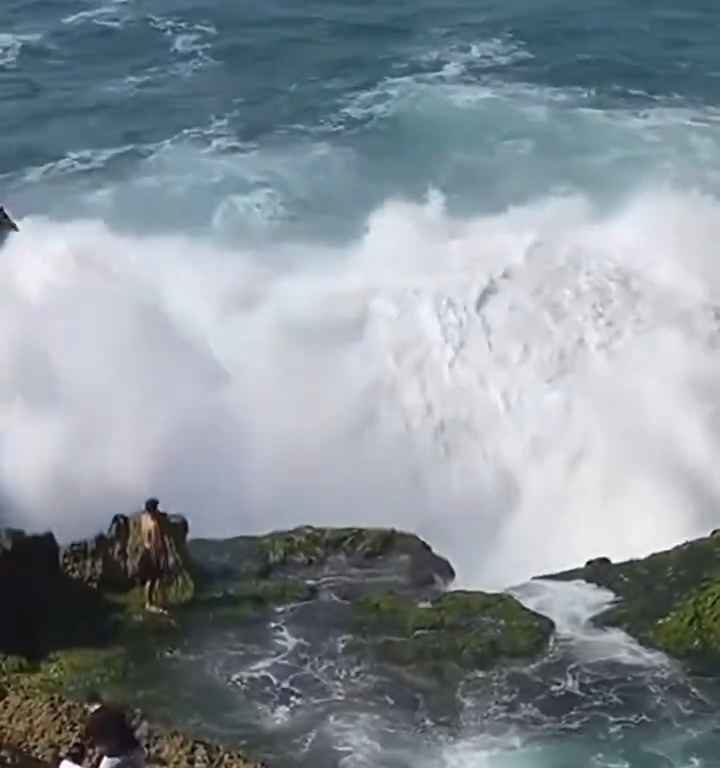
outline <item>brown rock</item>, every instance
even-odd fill
[[[10,681],[8,695],[0,701],[0,766],[11,765],[23,768],[42,768],[51,753],[58,750],[61,754],[82,738],[87,713],[81,704],[66,700],[59,696],[51,696]],[[252,762],[239,752],[208,742],[192,738],[175,730],[165,730],[149,725],[143,737],[147,752],[149,766],[166,766],[181,768],[261,768],[261,764]],[[21,759],[26,762],[3,762],[3,751],[17,760]],[[134,721],[139,726],[143,716],[135,712]],[[91,752],[88,758],[92,761],[98,756]]]

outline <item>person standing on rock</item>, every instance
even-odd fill
[[[161,515],[158,498],[151,498],[146,501],[144,510],[141,514],[141,531],[143,546],[143,553],[140,563],[140,576],[144,584],[145,594],[145,606],[147,611],[158,613],[165,613],[164,608],[159,604],[158,593],[161,580],[167,564],[167,553],[161,527]]]
[[[85,730],[85,736],[101,754],[102,758],[98,768],[145,768],[145,752],[138,740],[123,711],[117,707],[104,703],[100,696],[92,693],[88,698],[90,711]]]

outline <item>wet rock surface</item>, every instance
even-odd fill
[[[608,558],[592,559],[583,567],[551,575],[543,578],[568,581],[580,579],[611,590],[619,598],[615,604],[596,618],[596,622],[603,625],[620,627],[642,642],[665,651],[674,656],[704,666],[717,667],[720,662],[720,539],[714,531],[710,536],[686,542],[676,547],[641,558],[613,564]]]
[[[186,542],[187,522],[167,518],[167,536],[174,549],[168,576],[192,579],[187,595],[181,581],[171,617],[146,614],[137,570],[139,531],[135,518],[116,518],[107,534],[54,552],[61,564],[57,579],[74,592],[71,614],[75,623],[93,630],[81,640],[52,644],[35,657],[0,656],[0,676],[7,690],[1,705],[0,740],[43,760],[47,749],[69,745],[77,736],[83,709],[71,699],[95,688],[211,741],[200,741],[161,729],[147,745],[157,765],[243,765],[240,755],[210,745],[222,741],[274,762],[277,757],[271,731],[287,714],[307,712],[307,720],[332,723],[345,716],[348,701],[393,703],[401,727],[429,716],[450,722],[458,716],[458,688],[465,676],[534,658],[546,649],[553,630],[553,622],[526,609],[513,596],[447,590],[455,575],[451,565],[417,536],[389,529],[306,527],[254,537]],[[297,743],[324,766],[332,757],[319,730],[301,726]]]

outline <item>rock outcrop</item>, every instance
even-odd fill
[[[58,544],[52,534],[34,535],[30,536],[21,531],[4,529],[0,531],[0,587],[2,616],[0,620],[0,651],[8,653],[23,653],[33,657],[43,652],[46,638],[50,631],[50,625],[61,579]]]
[[[622,628],[642,642],[665,651],[679,658],[720,665],[720,537],[712,534],[708,537],[687,542],[674,548],[639,559],[613,564],[606,557],[588,561],[585,567],[543,577],[560,580],[581,579],[609,589],[619,597],[618,603],[596,618],[598,623]]]
[[[434,553],[430,546],[417,536],[391,529],[335,528],[317,528],[309,526],[261,537],[259,545],[264,554],[268,571],[280,568],[306,567],[326,564],[334,558],[343,560],[349,565],[362,565],[381,558],[399,558],[405,560],[408,580],[415,587],[444,586],[455,580],[455,572],[448,561]]]
[[[107,534],[101,534],[93,539],[72,543],[62,551],[62,569],[68,577],[102,591],[125,592],[141,585],[141,560],[144,552],[139,514],[131,517],[118,515],[113,520]],[[159,520],[166,554],[163,577],[160,582],[158,599],[166,605],[179,605],[190,601],[194,593],[194,583],[190,558],[187,547],[188,523],[183,517],[160,514]]]
[[[434,552],[428,544],[415,535],[391,529],[341,528],[322,528],[306,526],[287,531],[280,531],[261,536],[245,536],[219,541],[195,539],[190,542],[190,553],[209,578],[216,580],[223,575],[231,580],[266,579],[306,579],[316,575],[362,573],[374,581],[381,581],[384,573],[393,584],[432,592],[442,589],[454,580],[455,574],[449,562]]]

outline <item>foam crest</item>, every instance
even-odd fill
[[[582,198],[550,198],[494,216],[465,220],[449,217],[438,194],[422,205],[390,201],[372,215],[363,238],[338,249],[278,242],[274,248],[222,247],[188,238],[121,237],[97,222],[26,220],[0,260],[0,486],[7,517],[33,527],[50,524],[63,536],[76,535],[135,504],[151,491],[191,518],[196,534],[229,534],[307,522],[381,524],[416,529],[455,561],[463,584],[502,585],[604,553],[614,558],[640,554],[707,529],[718,506],[718,420],[714,399],[720,379],[717,357],[720,276],[712,248],[720,232],[717,200],[670,189],[645,192],[611,214],[601,215]]]

